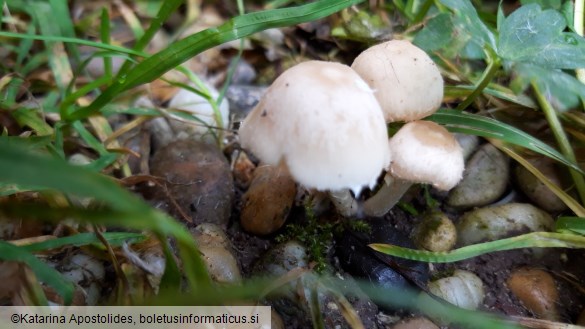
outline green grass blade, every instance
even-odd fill
[[[67,37],[54,35],[31,35],[27,34],[10,32],[0,31],[0,37],[14,38],[18,39],[37,40],[49,42],[53,42],[72,43],[115,52],[120,53],[143,57],[147,57],[149,55],[144,53],[123,47],[105,44],[104,43],[91,41],[78,38]]]
[[[66,246],[75,246],[77,247],[92,244],[97,244],[102,245],[101,240],[93,233],[80,233],[75,235],[52,239],[27,245],[21,246],[22,249],[31,252],[45,251],[47,250],[54,249]],[[145,239],[145,235],[140,233],[118,232],[107,232],[102,234],[106,241],[113,247],[122,245],[124,242],[133,243],[139,242]]]
[[[101,155],[104,155],[109,153],[103,144],[85,127],[81,121],[77,121],[72,124],[74,129],[78,132],[80,136],[88,145],[90,147],[96,151]]]
[[[35,131],[38,136],[48,136],[53,134],[53,128],[46,122],[37,109],[25,108],[21,108],[12,112],[13,118],[22,126],[27,126],[31,128]]]
[[[100,22],[100,37],[101,41],[105,44],[110,44],[111,35],[110,30],[111,32],[110,20],[108,12],[106,8],[102,8]],[[106,78],[111,77],[112,75],[112,58],[107,56],[103,57],[104,70],[104,74]]]
[[[50,208],[40,204],[12,202],[13,203],[0,204],[0,213],[8,218],[21,218],[27,220],[38,220],[49,221],[57,223],[66,218],[74,218],[81,222],[110,226],[118,226],[122,224],[125,228],[139,230],[148,230],[153,232],[161,239],[161,243],[166,243],[166,237],[172,236],[177,243],[186,277],[192,288],[210,286],[210,279],[205,266],[202,261],[198,250],[191,235],[182,225],[171,218],[151,208],[145,204],[141,210],[130,211],[107,209],[89,209],[72,207],[68,208]],[[174,258],[169,258],[167,262],[171,268],[175,268]]]
[[[205,50],[223,43],[241,38],[266,29],[293,25],[322,18],[332,14],[340,10],[364,1],[365,0],[323,0],[296,7],[251,13],[233,18],[217,28],[210,28],[194,34],[147,58],[136,66],[125,75],[121,76],[90,105],[71,114],[65,119],[70,120],[79,120],[95,113],[108,103],[121,92],[136,86],[150,82],[189,59]]]
[[[74,24],[71,18],[68,5],[66,1],[58,0],[49,0],[51,8],[51,15],[54,19],[54,21],[59,27],[61,33],[60,34],[67,37],[75,37],[75,29]],[[80,56],[79,51],[76,45],[72,44],[67,44],[68,51],[72,56],[75,61],[79,62]]]
[[[60,103],[60,113],[65,113],[67,108],[73,104],[81,97],[85,95],[93,90],[98,88],[110,82],[111,70],[111,58],[104,55],[104,64],[109,62],[109,68],[110,74],[105,74],[105,75],[90,82],[82,86],[75,91],[66,96],[64,100]],[[108,71],[108,66],[107,63],[104,67],[106,72]]]
[[[168,292],[176,291],[180,290],[181,280],[181,273],[179,268],[175,261],[168,262],[165,266],[165,270],[161,279],[160,286],[160,292],[170,291]],[[168,243],[162,243],[163,253],[166,259],[173,259],[173,254]],[[164,237],[159,237],[160,241],[165,241]]]
[[[559,232],[563,232],[568,231],[579,234],[585,236],[585,217],[559,217],[555,223],[555,230]]]
[[[158,30],[159,31],[161,29],[163,24],[170,16],[183,2],[183,0],[164,0],[160,9],[148,28],[139,40],[138,39],[133,47],[133,50],[138,51],[143,51],[146,46],[152,39]],[[130,68],[133,62],[131,61],[126,61],[119,70],[118,77],[124,76]]]
[[[452,250],[448,252],[435,252],[405,248],[393,245],[383,244],[370,244],[369,246],[373,249],[388,255],[414,260],[435,263],[443,263],[454,262],[474,257],[492,252],[523,248],[532,248],[536,247],[541,248],[547,247],[562,248],[585,248],[585,237],[577,235],[564,233],[538,232],[534,232],[515,237],[466,246],[461,248]]]
[[[74,288],[73,284],[65,280],[63,276],[57,271],[48,265],[44,263],[23,248],[15,246],[9,243],[0,240],[0,260],[7,261],[15,261],[24,263],[30,267],[30,268],[39,280],[55,289],[63,298],[66,304],[70,304],[73,297]]]
[[[45,40],[45,45],[47,52],[50,67],[57,86],[61,92],[65,90],[73,77],[72,71],[68,55],[65,51],[64,44],[58,41],[51,41]],[[56,25],[52,16],[46,14],[52,12],[51,7],[48,3],[40,2],[31,2],[31,7],[35,15],[41,34],[54,36],[55,35],[61,35],[61,31],[59,30],[59,26]]]
[[[144,212],[149,206],[120,187],[112,180],[81,167],[71,165],[62,160],[33,154],[15,146],[2,137],[0,143],[0,182],[28,186],[40,186],[57,190],[74,195],[92,197],[104,202],[114,209],[125,211]]]
[[[30,54],[30,48],[31,50],[33,44],[33,40],[27,39],[29,40],[21,40],[21,41],[18,47],[17,55],[17,59],[15,64],[15,68],[20,69],[24,61]],[[36,23],[32,22],[33,23],[29,25],[27,29],[27,34],[32,35],[33,35],[35,31],[35,27]]]
[[[552,132],[563,155],[572,162],[576,162],[576,157],[572,146],[559,119],[557,112],[549,102],[536,82],[532,81],[532,85],[536,97],[545,116]],[[585,174],[579,172],[569,167],[569,171],[578,194],[580,198],[581,203],[585,204]]]
[[[504,141],[511,144],[523,147],[556,160],[581,173],[585,174],[581,168],[573,162],[569,160],[553,148],[530,135],[516,128],[496,120],[467,112],[445,109],[442,109],[425,119],[430,120],[445,126],[449,131],[470,134],[488,138],[493,138]]]

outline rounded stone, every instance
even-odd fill
[[[483,144],[472,156],[467,163],[462,179],[457,186],[450,191],[447,203],[450,206],[463,209],[487,205],[499,199],[505,193],[509,179],[509,158],[491,144]]]
[[[463,246],[478,243],[484,241],[491,241],[527,232],[550,231],[554,226],[554,220],[550,215],[542,210],[537,208],[530,204],[516,203],[510,203],[505,205],[479,208],[471,211],[464,214],[457,225],[458,239],[459,243]]]
[[[217,225],[209,223],[203,223],[191,231],[196,240],[203,261],[212,280],[216,282],[225,283],[241,282],[241,272],[236,258],[230,243],[224,231]]]
[[[423,216],[422,221],[415,228],[413,233],[414,239],[413,239],[417,247],[431,251],[450,251],[456,243],[457,239],[457,231],[455,226],[451,220],[442,212],[432,212]]]
[[[191,140],[181,140],[173,142],[158,150],[151,160],[151,175],[162,178],[168,193],[165,193],[164,189],[157,185],[151,188],[152,195],[145,196],[155,203],[156,207],[167,212],[176,218],[181,218],[185,213],[195,225],[202,223],[213,223],[225,228],[230,218],[234,196],[234,186],[232,176],[228,162],[220,150],[215,146]]]
[[[559,212],[567,209],[566,204],[559,198],[539,179],[523,166],[517,165],[514,170],[515,181],[520,190],[533,202],[541,208],[550,212]],[[545,176],[555,185],[561,187],[561,180],[553,159],[548,158],[529,159],[529,162]]]
[[[288,172],[284,169],[276,166],[263,165],[256,168],[252,181],[248,190],[242,197],[243,201],[240,218],[241,224],[245,231],[258,235],[266,235],[274,232],[283,226],[295,200],[296,192],[296,184]]]
[[[559,295],[554,278],[547,272],[540,269],[530,268],[520,268],[511,273],[506,282],[509,289],[522,303],[526,308],[538,318],[546,320],[555,321],[559,321],[559,314],[556,306],[559,301]]]

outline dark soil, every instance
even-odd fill
[[[555,277],[561,299],[558,306],[562,321],[568,323],[575,323],[578,316],[585,306],[585,295],[581,278],[585,278],[585,256],[580,250],[541,248],[515,250],[492,253],[459,262],[444,264],[428,264],[431,271],[431,278],[438,278],[444,276],[456,269],[464,269],[475,273],[483,280],[486,291],[486,296],[481,310],[494,313],[512,316],[532,317],[529,311],[523,307],[520,301],[510,292],[505,283],[512,271],[517,268],[526,267],[539,268],[547,271]],[[245,277],[249,273],[251,266],[273,243],[274,236],[266,237],[258,237],[250,235],[242,231],[237,222],[237,218],[232,217],[233,221],[228,230],[228,234],[235,248]],[[398,230],[408,236],[417,222],[417,218],[406,213],[399,208],[395,208],[384,217]],[[336,267],[337,272],[345,272]]]

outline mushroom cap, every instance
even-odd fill
[[[315,61],[309,61],[297,65],[282,73],[269,88],[258,104],[242,123],[239,133],[242,146],[250,150],[263,162],[273,165],[283,164],[287,166],[293,178],[306,187],[321,190],[337,190],[349,188],[358,193],[364,185],[373,186],[381,172],[389,165],[390,155],[387,146],[388,135],[382,112],[372,91],[362,79],[350,67],[338,63]]]
[[[393,159],[389,169],[392,175],[399,178],[419,183],[428,183],[441,190],[448,190],[454,187],[461,180],[464,169],[464,159],[462,150],[454,136],[443,127],[433,122],[425,121],[414,121],[404,125],[390,140],[389,146]]]
[[[375,90],[375,94],[382,108],[386,122],[403,121],[412,121],[421,119],[433,113],[439,108],[443,98],[443,79],[436,65],[425,52],[408,41],[402,40],[394,40],[376,45],[362,52],[354,61],[351,67]]]

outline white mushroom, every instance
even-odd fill
[[[369,48],[363,52],[353,61],[352,68],[376,91],[375,95],[383,109],[386,122],[419,120],[433,113],[439,108],[443,98],[443,79],[436,65],[424,51],[405,40],[392,40]]]
[[[364,213],[373,216],[382,216],[396,204],[412,183],[428,183],[441,190],[448,190],[452,188],[461,180],[464,168],[463,151],[453,135],[443,127],[433,122],[425,121],[413,121],[403,126],[391,139],[389,143],[390,153],[394,156],[391,164],[389,173],[390,183],[384,183],[379,192],[364,203]]]
[[[462,149],[452,134],[443,127],[433,122],[427,121],[414,121],[403,126],[392,138],[389,143],[391,154],[395,155],[390,168],[391,174],[395,177],[419,183],[428,183],[441,190],[448,190],[454,187],[461,179],[464,165]]]
[[[429,183],[442,190],[449,190],[460,180],[463,169],[463,157],[462,152],[453,135],[439,125],[429,122],[415,122],[433,113],[440,107],[443,96],[443,80],[437,66],[426,53],[408,41],[400,40],[393,40],[372,47],[361,53],[353,62],[352,67],[375,91],[375,95],[381,106],[387,122],[401,121],[414,122],[406,124],[390,141],[391,154],[394,161],[378,192],[364,203],[364,214],[371,216],[382,216],[392,208],[413,182],[422,183]]]
[[[243,147],[250,150],[265,163],[273,165],[283,164],[287,167],[295,180],[306,187],[321,190],[341,191],[349,188],[358,194],[364,185],[373,186],[380,174],[389,165],[390,155],[387,144],[388,136],[382,112],[371,89],[350,67],[336,63],[316,61],[309,61],[297,65],[286,71],[274,81],[256,107],[244,121],[240,128],[240,139]]]

